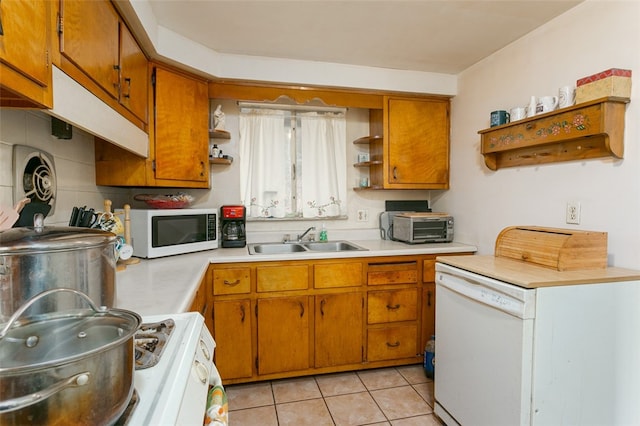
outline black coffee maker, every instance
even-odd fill
[[[221,243],[221,247],[226,248],[232,248],[245,247],[246,243],[246,233],[245,229],[246,215],[246,211],[244,206],[232,205],[234,206],[221,206],[221,221],[220,225],[222,234]]]

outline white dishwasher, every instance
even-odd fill
[[[436,325],[435,412],[446,424],[506,426],[525,425],[640,425],[640,281],[624,281],[571,285],[525,288],[472,272],[463,268],[436,263]],[[481,261],[480,256],[470,256],[476,264]],[[487,262],[493,262],[493,256],[487,256]],[[522,268],[540,268],[522,264]],[[457,263],[464,265],[464,258]]]

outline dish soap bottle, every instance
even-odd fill
[[[327,232],[325,225],[326,224],[322,224],[322,227],[319,236],[319,241],[324,242],[328,241],[328,237]]]

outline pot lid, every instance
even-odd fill
[[[65,312],[45,315],[30,321],[22,321],[18,326],[12,327],[0,341],[0,376],[69,364],[121,345],[133,338],[141,322],[140,316],[132,311],[113,309],[107,312],[97,313],[87,310],[76,314]]]
[[[69,250],[79,250],[94,247],[104,246],[115,242],[116,236],[112,233],[98,229],[74,227],[61,227],[45,226],[43,227],[23,227],[13,228],[0,232],[0,255]]]

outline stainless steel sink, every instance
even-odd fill
[[[311,251],[334,252],[349,251],[364,251],[368,249],[366,249],[347,241],[332,241],[328,242],[314,242],[304,243],[304,246]]]
[[[282,254],[297,253],[330,252],[359,251],[365,251],[369,250],[348,241],[331,241],[329,242],[316,242],[294,243],[256,243],[248,245],[249,254],[254,255]]]
[[[257,244],[248,244],[249,254],[282,254],[302,252],[306,252],[307,250],[303,245],[295,243],[261,243]]]

